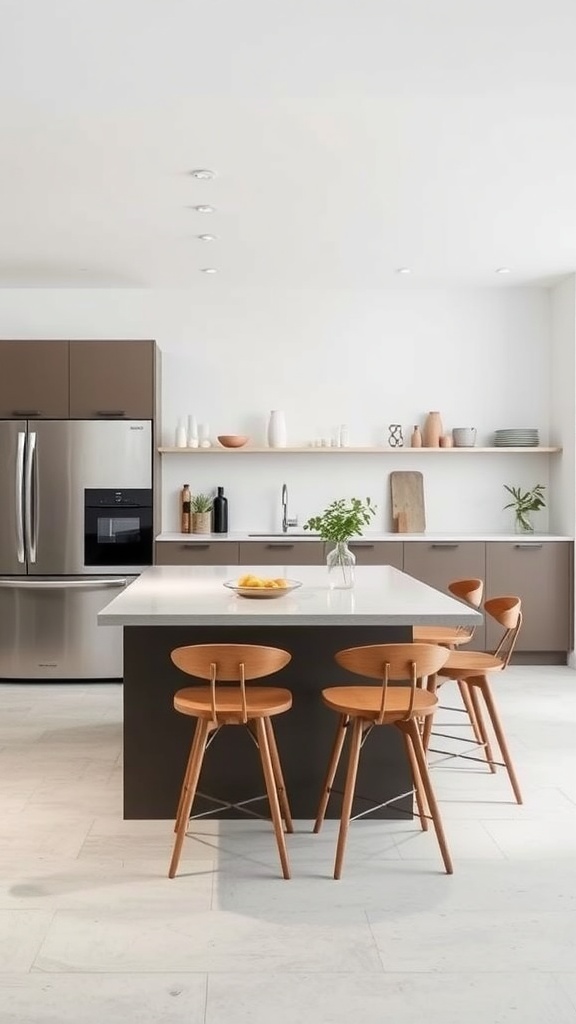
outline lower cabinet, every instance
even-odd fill
[[[280,541],[276,542],[272,541],[240,541],[239,546],[239,564],[253,566],[262,565],[319,565],[324,563],[324,546],[322,541]]]
[[[349,549],[354,553],[357,565],[390,565],[402,571],[403,565],[403,552],[404,546],[402,542],[388,541],[379,541],[373,542],[361,540],[351,540],[348,544]],[[325,548],[325,555],[334,546],[326,543]]]
[[[478,578],[486,581],[486,572],[485,543],[472,541],[460,542],[436,542],[417,541],[404,543],[404,572],[441,591],[448,593],[448,583],[459,579]],[[484,650],[486,641],[484,624],[476,627],[473,640],[465,649]]]
[[[198,540],[189,541],[175,541],[157,542],[155,547],[156,555],[156,564],[161,565],[238,565],[238,542],[222,541],[213,542]]]
[[[522,601],[523,622],[515,649],[520,652],[568,652],[572,645],[572,544],[568,542],[539,542],[535,539],[515,542],[487,542],[486,547],[487,597],[518,595]],[[487,620],[487,647],[493,651],[501,637],[502,629],[492,620]]]

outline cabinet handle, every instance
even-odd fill
[[[281,549],[285,550],[294,548],[294,544],[278,543],[269,543],[265,545],[267,549]]]
[[[431,544],[431,549],[455,549],[459,547],[459,543],[452,543],[444,542],[440,543],[436,542]]]
[[[349,542],[348,546],[350,549],[357,548],[370,549],[374,549],[375,545],[374,543],[363,542]]]
[[[181,546],[181,550],[205,550],[210,548],[210,543],[183,543]]]
[[[12,410],[12,416],[20,418],[27,418],[40,416],[41,414],[39,410]]]
[[[96,415],[100,417],[111,417],[109,418],[118,417],[123,417],[126,415],[124,410],[113,410],[109,411],[101,410],[96,410]]]
[[[526,543],[518,543],[514,545],[515,548],[521,550],[541,549],[544,545],[541,543],[532,543],[528,542]]]

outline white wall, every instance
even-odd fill
[[[248,432],[254,443],[263,442],[269,409],[282,408],[286,412],[290,442],[298,445],[346,421],[352,445],[386,442],[388,422],[402,422],[406,433],[432,409],[440,409],[445,426],[477,426],[479,444],[490,443],[492,430],[508,426],[538,426],[543,444],[549,441],[551,410],[551,311],[548,291],[538,288],[419,291],[413,288],[388,291],[222,291],[221,281],[208,280],[201,294],[180,290],[0,290],[0,335],[6,338],[155,338],[163,352],[163,442],[172,444],[177,417],[191,412],[210,423],[211,433]],[[282,454],[277,456],[165,456],[163,463],[163,529],[176,529],[178,489],[187,480],[196,492],[224,485],[230,502],[230,529],[278,529],[280,486],[285,481],[290,489],[290,512],[303,520],[337,496],[370,495],[380,508],[374,530],[389,529],[388,473],[393,469],[417,469],[423,471],[429,531],[508,531],[513,519],[502,508],[506,499],[503,483],[529,487],[538,482],[549,485],[549,458],[539,455],[501,456],[311,456]],[[551,500],[554,521],[568,528],[573,508],[560,515]],[[541,513],[538,528],[547,529],[548,511]]]

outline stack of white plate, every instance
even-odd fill
[[[539,445],[539,439],[538,430],[533,428],[513,428],[509,429],[501,429],[495,431],[494,444],[498,447],[535,447]]]

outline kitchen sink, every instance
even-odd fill
[[[320,539],[320,535],[315,533],[307,532],[297,533],[293,532],[287,533],[262,532],[258,533],[249,533],[247,537],[253,537],[280,538],[289,540],[293,538],[304,537],[308,537]]]

